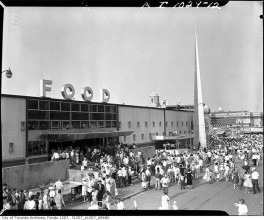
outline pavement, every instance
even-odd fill
[[[221,210],[225,211],[230,215],[237,215],[237,209],[234,205],[240,198],[244,199],[249,211],[248,215],[263,215],[263,162],[261,159],[260,165],[256,168],[260,175],[259,185],[260,187],[261,193],[253,194],[245,194],[245,190],[233,189],[233,183],[224,181],[214,182],[210,184],[206,184],[202,179],[203,174],[201,174],[200,179],[193,181],[193,189],[189,189],[181,190],[177,184],[171,182],[169,189],[169,196],[171,200],[171,204],[176,200],[180,210]],[[147,210],[154,210],[159,208],[161,202],[162,190],[156,190],[153,188],[150,190],[143,190],[140,182],[136,182],[131,186],[118,189],[119,194],[118,196],[124,203],[127,210],[133,209],[134,199],[137,203],[138,209]],[[66,206],[65,209],[88,209],[90,203],[82,203]],[[111,200],[111,209],[115,210],[116,208],[115,201]],[[152,177],[151,185],[154,186],[154,177]]]

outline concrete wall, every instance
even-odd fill
[[[124,137],[120,137],[118,141],[125,143],[130,144],[137,143],[135,144],[146,143],[151,143],[152,141],[152,137],[151,139],[150,134],[154,134],[163,135],[164,129],[164,109],[156,109],[136,107],[123,106],[119,106],[119,122],[121,122],[120,127],[120,131],[134,130],[135,132],[129,136],[128,135],[124,141]],[[128,126],[129,120],[131,123],[131,127]],[[153,122],[155,122],[155,126],[153,126]],[[135,134],[135,141],[133,138]],[[138,127],[138,123],[139,121],[139,125]],[[146,127],[146,123],[147,121],[147,125]],[[160,127],[160,123],[161,121],[161,125]]]
[[[21,123],[26,121],[26,98],[5,97],[1,97],[1,112],[2,134],[2,161],[6,161],[24,159],[25,157],[26,133],[26,129],[21,130]],[[9,147],[9,143],[13,143],[13,152]]]
[[[175,131],[178,131],[178,134],[182,136],[184,136],[184,135],[189,137],[190,136],[190,132],[189,134],[191,120],[193,117],[193,112],[176,111],[170,110],[166,110],[166,114],[165,119],[167,123],[166,130],[166,135],[169,136],[169,134]],[[177,123],[178,121],[178,125],[177,127]],[[186,123],[187,121],[187,125]]]
[[[4,168],[2,168],[2,183],[6,183],[11,188],[24,189],[28,189],[37,188],[41,184],[46,183],[50,179],[53,181],[57,181],[60,176],[62,180],[66,180],[68,178],[69,160],[62,160],[58,161],[52,161],[33,164],[19,166]]]

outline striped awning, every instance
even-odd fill
[[[53,132],[46,132],[41,134],[40,137],[40,138],[48,140],[64,141],[79,140],[91,139],[102,138],[116,137],[123,136],[127,136],[131,135],[134,131],[112,131],[92,132],[59,132],[61,131],[56,132],[52,131]]]

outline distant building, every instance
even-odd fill
[[[214,127],[232,126],[249,127],[263,127],[263,113],[261,112],[238,111],[219,111],[217,112],[212,112],[210,115],[210,124]]]
[[[159,99],[159,97],[158,93],[154,92],[150,95],[150,99],[151,103],[150,101],[150,107],[161,107]]]

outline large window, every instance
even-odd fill
[[[106,120],[116,120],[116,114],[106,113]]]
[[[61,105],[61,110],[64,111],[70,111],[70,103],[66,103],[62,102]]]
[[[97,107],[99,106],[95,105],[91,105],[91,112],[98,112],[98,108]]]
[[[33,110],[29,110],[28,113],[28,119],[44,120],[49,120],[49,111],[43,111]]]
[[[50,104],[50,110],[60,110],[60,102],[51,101]]]
[[[55,111],[51,111],[50,114],[50,119],[53,120],[70,120],[70,112]]]
[[[71,103],[71,111],[80,111],[80,104],[78,103]]]
[[[84,112],[88,112],[89,110],[88,106],[89,107],[87,104],[81,104],[81,111]]]
[[[38,109],[38,100],[29,100],[28,103],[28,109]]]
[[[66,101],[62,101],[35,99],[28,99],[27,105],[28,107],[27,113],[28,117],[28,129],[31,130],[66,129],[70,129],[73,128],[77,129],[100,128],[117,128],[117,107],[110,105],[85,103],[78,102]]]
[[[72,120],[86,120],[90,119],[88,118],[88,114],[86,113],[79,112],[81,113],[79,113],[75,112],[70,113],[72,114]]]
[[[47,101],[39,101],[39,109],[42,110],[49,110],[49,102]]]
[[[91,120],[105,120],[104,113],[91,113]]]
[[[100,105],[98,105],[98,112],[104,112],[104,106]]]

